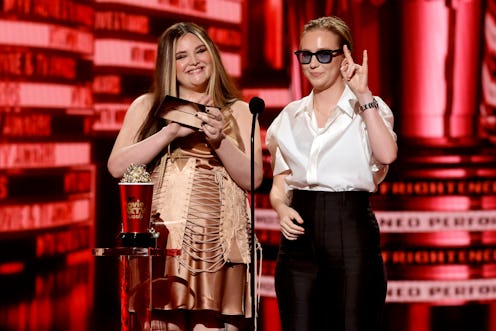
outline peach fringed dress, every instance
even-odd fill
[[[156,214],[155,229],[160,232],[159,245],[163,245],[167,236],[167,247],[170,257],[153,257],[151,301],[153,309],[165,310],[176,309],[199,310],[213,310],[225,315],[241,315],[251,318],[251,305],[249,273],[250,253],[250,216],[247,195],[230,177],[211,148],[206,141],[202,132],[196,132],[173,143],[152,173],[154,184],[154,196],[152,206],[152,213]],[[230,111],[224,111],[226,139],[231,139],[242,151],[245,147],[241,139],[237,125]],[[139,279],[140,275],[134,274],[134,280]]]

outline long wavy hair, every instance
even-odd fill
[[[199,38],[205,46],[212,60],[212,72],[207,87],[206,92],[212,100],[215,106],[222,108],[235,102],[236,100],[241,99],[241,94],[228,74],[222,62],[219,51],[205,29],[194,23],[188,22],[181,22],[172,25],[163,32],[158,41],[154,78],[152,89],[153,97],[153,104],[145,120],[138,133],[138,140],[142,140],[152,135],[160,130],[165,123],[157,117],[158,107],[160,103],[166,95],[176,96],[177,97],[179,93],[176,69],[176,49],[177,41],[183,36],[190,33]]]

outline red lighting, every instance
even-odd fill
[[[393,309],[391,330],[432,331],[437,324],[448,330],[434,308],[453,306],[461,309],[486,304],[479,313],[486,329],[482,330],[476,319],[470,320],[474,330],[496,331],[496,121],[496,1],[366,0],[362,1],[202,0],[0,0],[0,250],[7,246],[0,264],[0,279],[14,282],[15,301],[4,295],[9,286],[0,286],[0,329],[90,331],[89,317],[99,301],[92,297],[101,294],[93,282],[104,281],[105,289],[112,287],[97,272],[91,250],[97,241],[93,234],[114,237],[108,225],[118,221],[118,192],[111,192],[105,160],[132,100],[151,86],[158,38],[165,27],[180,20],[194,21],[205,27],[217,45],[227,72],[237,80],[245,101],[257,96],[265,100],[267,108],[259,119],[264,153],[264,184],[255,197],[255,233],[264,250],[260,288],[260,331],[281,330],[274,288],[274,274],[280,234],[279,220],[268,199],[271,176],[270,159],[264,141],[267,126],[285,105],[305,94],[309,87],[292,52],[297,48],[301,26],[308,19],[323,15],[337,15],[347,19],[354,31],[354,57],[360,63],[362,48],[369,51],[369,87],[392,107],[399,144],[399,157],[371,199],[381,234],[382,254],[389,278],[386,309]],[[127,293],[116,293],[124,302],[122,315],[130,314],[125,303]],[[114,193],[116,206],[110,202]]]
[[[15,262],[5,263],[0,264],[0,275],[8,275],[17,274],[23,272],[25,268],[25,264],[22,262],[17,261],[19,262]]]

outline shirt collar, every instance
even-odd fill
[[[345,85],[345,88],[338,102],[338,107],[344,111],[348,116],[352,118],[356,115],[355,111],[356,105],[358,101],[357,98],[348,86],[349,85]]]
[[[339,100],[338,101],[337,106],[352,119],[355,115],[355,108],[358,101],[356,97],[348,86],[349,85],[345,85],[345,88]],[[295,111],[294,116],[296,117],[301,113],[306,112],[310,114],[313,108],[313,104],[314,94],[313,89],[309,95],[305,97],[302,101],[302,105]]]
[[[297,117],[297,116],[306,112],[310,114],[313,107],[313,101],[314,95],[313,90],[312,90],[309,95],[305,96],[302,100],[302,103],[300,107],[295,111],[294,116]]]

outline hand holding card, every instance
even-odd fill
[[[170,121],[176,122],[186,126],[198,129],[201,129],[202,121],[195,116],[197,112],[206,112],[206,107],[205,105],[193,102],[183,99],[167,95],[163,100],[159,106],[158,116]]]

